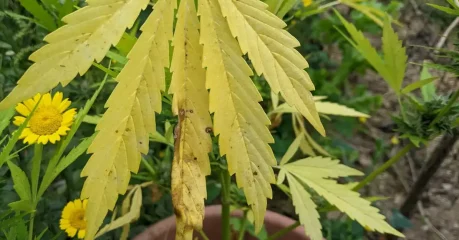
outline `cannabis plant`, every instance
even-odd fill
[[[269,144],[274,141],[268,128],[270,121],[259,103],[263,99],[251,79],[254,74],[264,77],[276,97],[279,93],[292,110],[301,114],[321,135],[325,134],[312,94],[314,86],[305,69],[309,64],[295,49],[300,43],[285,30],[286,24],[267,9],[267,5],[258,0],[197,0],[159,0],[141,28],[142,32],[127,56],[128,61],[116,78],[117,85],[105,105],[107,109],[96,128],[97,134],[86,151],[92,155],[80,175],[86,178],[80,199],[63,212],[85,211],[85,239],[94,239],[108,212],[114,209],[119,195],[127,192],[131,174],[138,171],[142,155],[149,152],[149,135],[156,132],[155,115],[161,113],[162,94],[166,92],[173,94],[172,112],[179,118],[175,130],[175,146],[172,173],[172,197],[177,219],[177,239],[191,239],[193,231],[202,228],[206,190],[206,176],[210,174],[209,153],[212,149],[211,135],[218,137],[219,154],[226,159],[229,174],[234,175],[238,186],[242,188],[252,212],[256,231],[261,229],[267,206],[267,198],[272,198],[271,184],[277,183],[273,168],[277,163]],[[65,24],[45,37],[47,44],[29,56],[34,63],[19,80],[16,87],[0,104],[0,109],[6,109],[39,94],[46,94],[59,84],[66,86],[78,75],[84,75],[94,62],[101,62],[111,47],[118,44],[127,28],[132,27],[140,12],[149,6],[149,0],[87,0],[88,5],[62,18]],[[317,157],[289,163],[287,157],[280,167],[278,183],[288,180],[294,203],[309,236],[314,240],[322,239],[321,228],[316,207],[305,187],[307,185],[368,229],[402,235],[384,221],[384,217],[364,199],[346,185],[338,184],[333,178],[363,174],[332,159]],[[166,90],[166,71],[173,72],[170,87]],[[76,230],[67,225],[68,218],[60,225],[75,235]],[[174,50],[170,59],[170,44]]]

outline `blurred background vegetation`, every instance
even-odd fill
[[[308,61],[311,67],[307,70],[316,87],[314,95],[327,97],[328,101],[339,103],[373,116],[382,108],[398,111],[386,97],[387,89],[370,88],[375,81],[382,81],[378,76],[369,74],[373,68],[336,29],[343,29],[342,23],[330,9],[333,5],[351,22],[369,37],[380,38],[382,31],[381,26],[361,10],[372,9],[390,14],[395,21],[405,12],[421,11],[433,26],[442,28],[454,19],[424,5],[422,1],[413,1],[419,5],[415,7],[408,1],[359,1],[360,10],[336,1],[304,1],[288,0],[278,7],[272,7],[287,23],[287,28],[301,43],[300,52]],[[28,0],[0,0],[0,99],[4,98],[12,89],[19,78],[32,63],[26,59],[32,52],[45,44],[42,40],[46,34],[62,24],[58,19],[78,6],[83,6],[83,2],[64,0],[43,0],[41,6],[49,17],[39,17],[24,8]],[[371,123],[372,119],[340,117],[323,120],[329,136],[322,138],[311,129],[310,133],[322,150],[347,165],[358,168],[368,173],[390,155],[392,147],[400,141],[396,136],[393,123],[379,122]],[[171,112],[170,97],[166,93],[163,98],[163,112],[157,121],[159,135],[151,137],[150,153],[144,157],[139,173],[132,177],[131,184],[153,181],[154,185],[144,188],[143,206],[140,218],[131,225],[130,235],[134,236],[150,225],[173,214],[170,192],[170,169],[173,156],[173,127],[177,121]],[[43,239],[65,239],[58,225],[62,209],[67,202],[79,197],[83,182],[80,172],[90,155],[83,155],[73,164],[53,183],[39,203],[36,223],[37,233],[47,229]],[[72,100],[72,107],[81,108],[99,86],[105,74],[95,66],[83,77],[79,77],[65,88],[59,87],[54,91],[61,91]],[[347,218],[327,216],[322,220],[324,236],[332,240],[363,239],[369,236],[360,225]],[[82,138],[91,136],[100,115],[104,113],[104,104],[115,85],[115,81],[110,77],[72,142],[74,147]],[[275,141],[272,147],[277,158],[281,158],[296,137],[293,129],[291,115],[285,113],[280,119],[273,119],[272,131]],[[8,203],[17,200],[9,172],[4,165],[0,170],[0,213],[7,210]],[[271,209],[296,218],[291,203],[287,204],[282,192],[276,190],[274,198],[269,204]],[[207,205],[218,203],[220,192],[219,176],[209,176]],[[261,103],[267,112],[272,111],[272,101],[269,87],[264,79],[254,76],[255,82],[265,100]],[[411,226],[410,221],[395,212],[390,220],[392,224],[402,228]],[[410,38],[411,24],[402,19],[394,22],[401,34]],[[19,163],[23,169],[30,169],[30,147],[20,153]],[[244,195],[235,185],[231,190],[234,205],[244,206]],[[123,61],[114,57],[103,60],[101,66],[110,66],[115,71],[123,66]],[[147,14],[143,12],[136,23],[131,35],[135,37]],[[119,239],[120,229],[104,235],[103,239]],[[363,140],[370,149],[362,156],[361,147],[356,138]],[[424,43],[415,41],[420,37],[412,37],[414,44],[432,46],[430,42]],[[1,135],[13,132],[16,128],[10,125]],[[127,53],[118,48],[116,53],[123,57]],[[438,39],[440,32],[432,32],[432,38]],[[409,60],[420,64],[424,59],[418,58]],[[409,54],[413,55],[412,51],[422,51],[410,47]],[[26,228],[18,225],[18,234]],[[368,125],[378,125],[377,132]],[[18,143],[17,150],[25,146]],[[385,135],[377,135],[382,131]]]

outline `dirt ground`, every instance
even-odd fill
[[[407,240],[433,240],[440,239],[459,240],[459,142],[456,142],[455,146],[429,184],[421,199],[420,204],[413,212],[410,220],[413,226],[404,231]],[[390,196],[390,199],[378,203],[378,207],[389,217],[393,208],[399,208],[406,196],[407,190],[413,185],[413,181],[438,141],[434,141],[426,150],[416,150],[411,152],[394,167],[379,177],[366,189],[365,195],[372,196]],[[404,26],[398,30],[406,46],[413,45],[435,46],[449,24],[431,17],[432,9],[424,5],[423,1],[419,1],[417,11],[411,2],[407,0],[400,19]],[[367,84],[371,91],[385,95],[383,106],[374,117],[368,121],[368,126],[372,135],[389,139],[393,134],[384,129],[391,125],[390,113],[397,109],[397,102],[394,95],[387,94],[388,90],[384,82],[373,73],[369,73],[363,78],[355,80],[360,83]],[[408,47],[409,62],[421,63],[425,60],[438,61],[432,51],[416,47]],[[362,135],[355,139],[357,146],[361,146],[361,162],[366,163],[374,150],[371,137]],[[459,88],[459,81],[453,76],[441,73],[436,73],[442,78],[437,83],[437,89],[442,93]],[[407,70],[406,84],[419,79],[420,67],[411,63]],[[454,40],[457,42],[457,31],[454,31],[445,46],[452,49]],[[394,149],[390,156],[399,149]]]
[[[459,240],[459,140],[428,185],[427,189],[421,197],[420,206],[413,211],[411,218],[412,227],[404,231],[407,240]],[[425,60],[440,61],[431,50],[410,46],[412,45],[435,46],[450,23],[447,19],[439,19],[433,16],[433,9],[425,5],[425,0],[417,0],[417,4],[413,5],[412,1],[406,0],[400,20],[404,26],[396,29],[407,47],[410,62],[421,63]],[[378,177],[373,183],[361,192],[366,196],[386,196],[390,199],[376,203],[385,215],[390,217],[393,209],[398,209],[404,200],[418,173],[430,154],[437,144],[438,139],[430,144],[427,149],[411,151],[408,155],[387,172]],[[364,166],[371,163],[371,157],[375,149],[375,139],[383,138],[390,142],[390,138],[393,136],[391,114],[398,111],[398,105],[395,95],[390,93],[386,84],[376,73],[369,71],[364,77],[358,76],[350,80],[362,84],[366,84],[372,93],[382,94],[384,98],[383,107],[366,122],[370,134],[361,134],[351,139],[351,144],[358,147],[360,154],[360,163]],[[459,81],[453,76],[439,72],[432,71],[433,75],[441,77],[436,83],[438,93],[444,93],[459,88]],[[269,208],[286,215],[294,217],[294,209],[289,200],[277,198],[275,202],[271,200]],[[422,68],[414,64],[409,64],[404,85],[418,80]],[[456,29],[444,46],[453,50],[453,43],[458,41]],[[384,157],[387,159],[400,149],[395,148]],[[377,47],[380,43],[376,38],[374,43]]]

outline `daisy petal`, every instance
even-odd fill
[[[69,219],[75,208],[75,206],[73,202],[69,202],[64,208],[62,214],[62,218],[65,219]]]
[[[74,117],[76,114],[76,110],[77,109],[73,108],[69,110],[64,113],[63,116],[62,125],[71,125],[72,121],[73,123]]]
[[[24,105],[31,111],[33,110],[36,104],[36,101],[32,99],[27,99],[29,100],[24,101]]]
[[[34,144],[37,140],[40,137],[36,134],[32,133],[30,134],[24,139],[24,143],[28,142],[28,144]]]
[[[53,135],[47,135],[49,139],[49,141],[53,144],[55,144],[57,140],[57,138],[55,134],[51,134]]]
[[[82,207],[82,203],[80,199],[76,199],[75,201],[74,199],[75,208],[77,209],[81,209]]]
[[[47,144],[49,139],[48,140],[48,136],[45,135],[39,136],[38,141],[39,145],[40,143],[44,145]]]
[[[78,239],[83,239],[85,236],[86,231],[84,230],[79,230],[78,235]]]
[[[19,116],[15,116],[14,119],[13,124],[17,126],[20,126],[26,119],[25,117]]]
[[[71,128],[69,128],[65,126],[61,126],[58,130],[57,133],[60,135],[65,136],[70,129]]]
[[[77,229],[73,227],[70,227],[66,229],[66,231],[68,234],[68,236],[73,237],[76,235],[77,231]]]
[[[30,114],[30,110],[23,104],[22,103],[18,103],[16,107],[16,111],[20,113],[20,114],[24,116],[28,116]]]
[[[50,140],[52,138],[56,140],[54,141],[60,141],[61,139],[60,135],[56,132],[54,134],[50,135]]]
[[[32,130],[31,132],[30,128],[24,128],[19,138],[20,139],[26,138],[28,135],[32,134]]]
[[[57,92],[54,96],[52,100],[52,105],[56,107],[56,108],[60,108],[59,107],[62,101],[63,97],[63,93],[61,92]]]
[[[83,201],[83,209],[87,209],[86,208],[88,201],[89,200],[85,199]]]
[[[68,99],[64,99],[66,100],[63,100],[59,106],[58,111],[59,109],[60,113],[64,112],[70,105],[71,103]]]
[[[45,93],[47,94],[44,94],[42,98],[41,103],[42,104],[46,106],[52,105],[51,104],[52,101],[50,93]]]
[[[60,224],[59,227],[61,230],[65,230],[70,227],[72,226],[69,224]]]
[[[39,93],[35,95],[33,99],[36,103],[37,102],[40,100],[41,96],[41,94]]]
[[[61,225],[65,225],[70,223],[68,219],[60,219],[60,223]]]
[[[60,229],[63,230],[64,230],[70,227],[71,226],[69,222],[69,220],[65,219],[61,219],[60,222]]]

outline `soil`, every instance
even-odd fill
[[[459,142],[456,142],[455,146],[428,185],[420,200],[420,204],[413,212],[410,219],[412,227],[404,231],[407,240],[429,240],[442,239],[455,240],[459,238]],[[400,21],[404,26],[398,29],[399,34],[407,47],[409,62],[421,63],[425,60],[438,62],[442,60],[437,58],[432,50],[416,47],[410,47],[410,45],[420,45],[434,47],[449,24],[448,19],[442,20],[431,16],[433,13],[431,8],[425,6],[424,1],[418,1],[417,12],[411,1],[406,1]],[[398,209],[403,202],[419,171],[437,144],[438,138],[425,149],[411,151],[408,155],[388,171],[380,176],[368,187],[363,191],[366,196],[386,196],[391,198],[376,204],[389,219],[393,209]],[[375,137],[389,139],[394,135],[390,132],[392,121],[390,117],[393,112],[398,110],[398,105],[394,94],[389,93],[388,89],[383,80],[374,73],[369,71],[364,78],[353,79],[359,83],[366,84],[372,92],[384,95],[383,107],[366,123],[373,136],[361,135],[353,139],[356,146],[360,146],[361,158],[362,163],[367,162],[375,148],[371,145]],[[445,73],[432,71],[433,75],[441,77],[436,83],[438,93],[444,93],[459,88],[459,82],[456,77]],[[411,63],[407,69],[404,85],[419,80],[421,67]],[[453,49],[453,42],[457,41],[457,31],[454,31],[448,39],[445,45],[446,48]],[[387,157],[391,156],[398,150],[395,146]]]
[[[420,206],[414,210],[410,219],[412,227],[403,231],[407,240],[455,240],[459,239],[459,140],[440,168],[429,183],[420,200]],[[410,46],[418,45],[434,47],[445,30],[454,19],[442,19],[435,16],[435,10],[425,5],[425,0],[415,0],[415,8],[411,0],[405,0],[400,20],[404,27],[396,29],[407,48],[409,58],[408,62],[421,63],[426,59],[437,63],[443,60],[437,58],[432,50]],[[434,140],[427,148],[412,151],[394,167],[381,175],[372,183],[361,192],[367,196],[382,196],[391,197],[387,200],[375,203],[389,219],[393,209],[398,209],[404,200],[418,173],[430,154],[437,144],[438,140]],[[359,161],[363,167],[371,164],[371,157],[375,149],[376,139],[386,139],[388,144],[394,135],[392,131],[393,122],[390,116],[399,110],[395,94],[390,93],[386,83],[374,72],[368,71],[364,77],[356,75],[351,81],[366,85],[374,94],[382,94],[384,98],[383,106],[366,123],[370,134],[361,134],[351,139],[351,145],[357,146],[360,153]],[[437,93],[444,94],[459,87],[459,82],[455,76],[441,72],[431,71],[433,75],[441,77],[436,83]],[[294,217],[295,213],[293,207],[288,199],[278,199],[271,201],[269,208],[277,212]],[[419,80],[421,69],[420,65],[408,64],[404,85]],[[453,31],[444,47],[453,49],[453,43],[457,41],[457,31]],[[384,159],[389,158],[403,146],[403,142],[393,147]],[[369,235],[368,239],[386,239],[382,236],[375,237]],[[381,45],[376,38],[374,45]],[[283,194],[275,194],[276,197]]]

